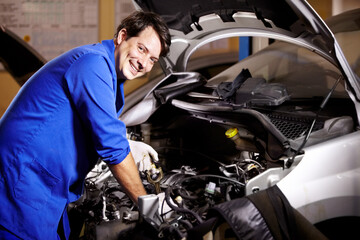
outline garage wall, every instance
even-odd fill
[[[320,0],[322,1],[316,0],[308,0],[308,2],[317,12],[320,16],[321,18],[325,19],[331,16],[332,16],[332,2],[335,0]]]
[[[5,71],[0,71],[0,116],[2,116],[8,106],[20,88],[19,86],[13,78]]]
[[[114,10],[115,0],[99,0],[99,12],[98,17],[99,25],[98,40],[108,39],[112,38],[114,34],[114,27],[115,21]],[[10,74],[3,70],[0,70],[0,116],[2,116],[8,106],[18,91],[19,91],[20,87],[11,76]],[[124,0],[117,0],[120,1],[126,1]],[[129,1],[131,0],[126,0]]]

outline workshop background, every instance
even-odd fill
[[[75,1],[65,0],[0,0],[0,24],[5,26],[17,34],[28,43],[48,61],[66,51],[72,48],[80,45],[89,44],[103,40],[113,38],[116,28],[122,19],[134,10],[131,0],[79,0]],[[252,38],[252,43],[250,44],[240,38],[231,38],[210,43],[197,51],[191,58],[198,58],[215,53],[225,53],[234,54],[240,58],[246,57],[246,53],[254,53],[266,46],[269,43],[263,39]],[[327,18],[345,11],[360,7],[360,0],[310,0],[308,1],[323,19]],[[2,116],[11,101],[19,90],[20,86],[4,69],[0,63],[0,116]],[[134,81],[127,81],[125,85],[125,94],[128,94],[147,81],[148,75]],[[247,49],[249,45],[253,49]]]

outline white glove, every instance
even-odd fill
[[[158,159],[158,153],[149,145],[143,142],[138,141],[128,140],[132,154],[139,171],[144,172],[142,171],[151,170],[152,160],[157,163]]]

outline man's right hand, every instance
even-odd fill
[[[139,171],[143,172],[151,169],[153,162],[157,162],[158,160],[158,153],[149,145],[143,142],[138,141],[128,140],[132,154]]]

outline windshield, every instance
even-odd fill
[[[291,43],[279,41],[276,41],[256,53],[237,63],[225,71],[216,76],[211,78],[208,85],[215,87],[222,82],[232,82],[241,71],[243,69],[249,69],[252,77],[265,79],[267,83],[279,83],[284,85],[291,98],[304,98],[323,97],[328,93],[341,74],[337,67],[315,53],[309,50]],[[360,10],[353,10],[330,18],[326,21],[329,27],[332,31],[354,73],[360,76]],[[344,86],[344,82],[340,82],[331,97],[342,98],[349,98]]]
[[[216,85],[225,81],[233,81],[242,69],[248,68],[253,78],[264,78],[269,83],[280,83],[285,86],[291,98],[311,98],[326,95],[340,75],[339,70],[333,65],[318,55],[308,50],[286,42],[278,41],[255,54],[237,63],[222,73],[211,79],[209,85]],[[336,89],[333,95],[335,97],[347,97],[347,95],[342,81]]]

